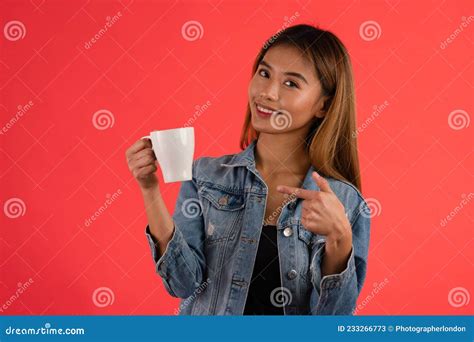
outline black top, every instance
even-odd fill
[[[281,287],[277,239],[277,228],[273,225],[263,225],[260,239],[251,282],[244,312],[244,315],[284,315],[283,307],[279,306],[278,294],[279,290],[274,290]]]

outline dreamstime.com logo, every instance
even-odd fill
[[[199,22],[194,20],[190,20],[183,24],[181,31],[183,38],[188,41],[195,41],[202,38],[203,36],[204,30],[202,24]]]
[[[448,116],[448,126],[454,130],[460,130],[469,127],[470,122],[470,118],[469,114],[465,111],[460,109],[459,109],[452,111]]]
[[[353,314],[356,315],[366,307],[376,296],[389,282],[388,278],[385,278],[382,282],[378,283],[376,281],[373,285],[373,288],[371,292],[364,298],[362,300],[353,311]]]
[[[272,127],[278,130],[283,130],[290,127],[292,124],[292,117],[291,115],[288,111],[279,109],[281,110],[274,111],[270,118],[270,122]]]
[[[282,32],[296,21],[299,16],[300,18],[300,14],[297,10],[293,15],[289,17],[287,16],[284,17],[284,22],[281,28],[271,37],[264,43],[263,48],[264,50],[268,49],[275,40],[280,36]]]
[[[91,216],[86,219],[85,218],[84,225],[85,227],[89,227],[97,219],[115,202],[122,193],[121,189],[119,189],[111,195],[109,194],[106,195],[106,199],[103,205],[100,206]]]
[[[448,303],[453,307],[457,308],[468,305],[470,301],[470,295],[467,289],[462,287],[456,287],[452,289],[451,289],[449,293],[448,294]]]
[[[85,328],[53,328],[50,323],[44,323],[44,327],[36,328],[18,328],[10,326],[5,329],[5,334],[8,335],[85,335]]]
[[[95,306],[102,308],[105,307],[109,306],[113,304],[115,300],[115,295],[111,288],[105,287],[100,287],[95,290],[94,291],[92,295],[92,300]]]
[[[203,292],[208,287],[211,282],[209,278],[201,284],[194,292],[191,296],[187,297],[180,305],[179,309],[175,309],[174,314],[177,315],[187,306],[191,304],[196,298],[199,294]]]
[[[442,219],[441,218],[440,225],[442,227],[446,227],[449,222],[453,220],[456,215],[460,212],[471,202],[474,197],[474,193],[471,193],[467,194],[463,194],[461,195],[462,199],[459,203],[459,204],[454,207],[447,216]]]
[[[278,217],[285,206],[292,201],[297,199],[297,191],[295,191],[286,197],[282,204],[275,209],[264,221],[264,225],[268,225],[272,223],[274,219]]]
[[[373,217],[381,215],[382,210],[382,206],[380,202],[375,198],[366,198],[365,203],[366,201],[366,205],[365,206],[363,201],[359,207],[360,215],[367,218],[373,218]]]
[[[199,199],[195,198],[191,198],[184,200],[181,206],[181,210],[183,214],[186,218],[195,218],[201,215],[202,215],[202,204]]]
[[[1,307],[0,305],[0,312],[2,313],[6,310],[31,286],[34,282],[32,278],[30,278],[24,283],[18,282],[17,287],[18,285],[18,287],[14,294],[11,295]]]
[[[198,105],[195,106],[195,110],[193,114],[186,122],[183,126],[183,127],[187,127],[192,126],[197,119],[198,118],[206,111],[207,111],[212,104],[210,100],[209,100],[204,104],[202,106]]]
[[[362,39],[366,41],[373,41],[379,39],[381,35],[382,31],[380,26],[376,21],[370,20],[371,21],[366,21],[361,24],[359,28],[359,34]]]
[[[100,109],[94,113],[92,119],[92,123],[95,128],[99,130],[105,130],[113,127],[115,122],[115,118],[112,112],[108,110],[104,109]]]
[[[18,198],[9,198],[4,204],[4,208],[3,206],[5,216],[6,216],[11,219],[15,219],[25,215],[26,211],[26,205],[25,203],[22,199]]]
[[[26,35],[26,29],[24,24],[20,21],[15,20],[13,21],[7,22],[4,27],[4,35],[7,40],[12,41],[17,41],[24,38]]]
[[[17,107],[17,111],[14,116],[9,119],[0,130],[0,135],[7,133],[7,131],[11,129],[31,108],[34,104],[34,102],[30,100],[27,104],[23,105],[18,105]]]
[[[292,296],[291,292],[288,288],[282,287],[278,287],[273,290],[272,291],[270,295],[270,300],[273,306],[278,307],[282,307],[290,305],[292,301]]]
[[[102,38],[111,27],[122,17],[122,14],[119,10],[115,15],[106,17],[106,22],[100,30],[88,41],[84,43],[84,47],[85,49],[89,49]]]
[[[474,19],[474,16],[471,16],[467,17],[463,16],[461,19],[461,23],[445,40],[440,43],[440,48],[444,50],[450,44],[464,31]]]
[[[374,104],[372,113],[361,125],[356,128],[356,131],[352,132],[352,138],[355,138],[367,128],[368,128],[371,123],[374,122],[377,117],[389,106],[389,102],[386,100],[380,105],[375,105]]]

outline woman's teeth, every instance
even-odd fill
[[[257,104],[257,109],[262,112],[270,114],[277,113],[277,111],[270,110],[262,107],[258,105]]]

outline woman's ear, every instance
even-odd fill
[[[320,111],[316,113],[315,116],[317,118],[324,118],[326,113],[322,111]]]
[[[327,110],[327,108],[326,107],[328,98],[325,96],[321,96],[316,105],[316,108],[315,117],[320,118],[321,118],[325,117]]]

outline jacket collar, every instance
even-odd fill
[[[244,166],[248,167],[252,166],[255,167],[255,156],[254,152],[257,140],[255,139],[242,151],[239,153],[234,155],[231,160],[227,163],[222,163],[221,166],[228,167]]]
[[[227,163],[222,163],[221,166],[226,167],[233,167],[244,166],[253,172],[258,174],[255,164],[255,148],[257,141],[255,138],[244,150],[239,153],[234,155],[231,160]],[[312,190],[319,190],[319,188],[316,184],[312,178],[312,172],[316,169],[311,165],[307,172],[302,185],[302,188]]]

